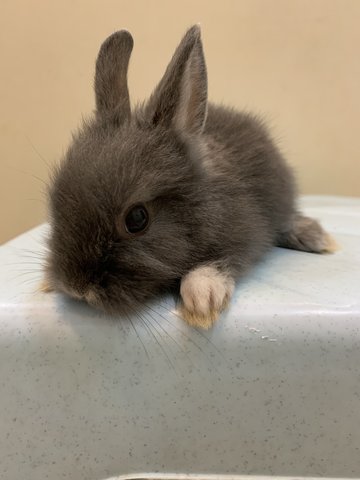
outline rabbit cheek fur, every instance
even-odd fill
[[[333,241],[316,221],[302,216],[296,211],[294,179],[282,156],[272,142],[261,122],[251,116],[207,103],[207,78],[199,27],[194,25],[185,35],[178,47],[162,79],[146,104],[131,112],[127,84],[127,69],[133,44],[132,38],[126,30],[113,34],[102,45],[97,59],[95,79],[96,114],[75,137],[65,158],[55,170],[49,192],[51,234],[49,240],[49,255],[46,273],[48,287],[59,290],[109,312],[131,312],[142,307],[147,300],[180,284],[181,314],[188,323],[198,327],[209,328],[230,301],[236,279],[244,274],[273,245],[319,253],[335,249]],[[147,206],[150,218],[149,225],[142,235],[130,238],[123,234],[122,225],[128,208],[139,203]]]

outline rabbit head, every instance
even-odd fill
[[[147,102],[131,111],[127,82],[127,70],[133,43],[131,35],[125,31],[114,33],[102,45],[96,62],[95,85],[96,111],[93,119],[85,122],[80,131],[76,133],[65,156],[53,173],[49,194],[50,229],[47,280],[51,287],[110,312],[126,311],[142,306],[145,300],[176,285],[181,276],[191,268],[192,263],[201,253],[204,234],[204,207],[202,202],[204,170],[202,155],[202,135],[207,109],[207,80],[199,27],[193,26],[185,35],[178,47],[162,79]]]

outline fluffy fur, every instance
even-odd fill
[[[313,220],[298,216],[295,203],[295,185],[292,173],[261,122],[250,115],[207,103],[207,78],[199,27],[194,26],[185,35],[177,49],[162,79],[147,103],[131,112],[127,84],[127,69],[133,44],[130,34],[124,31],[113,34],[102,45],[97,59],[95,80],[96,114],[75,136],[67,154],[54,173],[49,195],[51,231],[46,283],[51,287],[110,312],[124,312],[142,308],[147,300],[169,289],[178,288],[183,279],[181,293],[184,297],[182,311],[184,318],[192,324],[207,328],[216,320],[231,294],[234,280],[243,275],[273,245],[319,252],[331,249],[330,241],[320,226]],[[136,203],[145,204],[150,212],[150,225],[145,234],[129,238],[121,233],[125,213]]]

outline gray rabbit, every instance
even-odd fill
[[[236,279],[241,278],[273,245],[316,253],[333,251],[336,244],[315,220],[302,216],[296,209],[296,188],[292,173],[258,118],[207,102],[207,76],[199,26],[192,26],[182,39],[162,79],[147,102],[131,111],[127,83],[127,69],[134,41],[127,31],[114,32],[102,45],[96,63],[95,85],[96,111],[94,118],[86,122],[74,137],[65,157],[54,172],[49,190],[50,232],[46,279],[47,288],[63,292],[110,313],[127,313],[143,308],[147,301],[166,291],[180,290],[182,316],[191,325],[208,328],[215,322],[231,297]]]

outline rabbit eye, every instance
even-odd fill
[[[148,226],[149,222],[149,214],[145,206],[141,204],[139,204],[132,207],[128,212],[125,218],[125,227],[127,232],[131,234],[138,234],[144,232]]]

